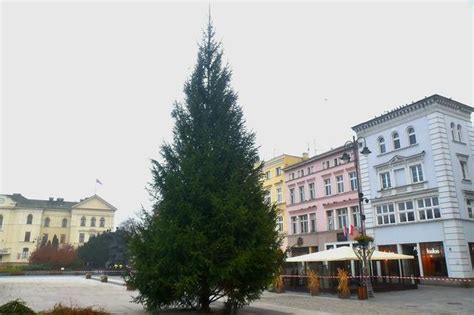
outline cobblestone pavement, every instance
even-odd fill
[[[431,286],[423,285],[417,290],[377,293],[375,298],[365,301],[359,301],[356,297],[346,300],[339,299],[332,295],[325,295],[314,297],[304,293],[293,293],[289,292],[281,294],[265,292],[261,299],[244,308],[240,313],[244,315],[278,315],[295,314],[302,315],[335,313],[340,314],[348,313],[357,314],[474,314],[474,288]],[[96,280],[87,280],[83,277],[73,276],[18,276],[16,277],[0,277],[0,305],[8,301],[18,298],[25,300],[30,307],[37,311],[49,309],[59,302],[67,305],[90,306],[97,306],[115,314],[146,314],[141,305],[130,302],[133,296],[138,293],[127,291],[120,283],[120,278],[110,277],[111,283],[102,283]],[[216,303],[216,308],[222,307],[222,303]]]

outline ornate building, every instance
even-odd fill
[[[76,247],[88,241],[90,237],[112,229],[114,222],[114,214],[116,208],[97,195],[86,198],[78,202],[65,201],[61,198],[45,200],[29,199],[19,194],[0,195],[0,263],[23,263],[28,262],[29,256],[42,241],[52,241],[55,235],[58,239],[59,244],[70,244]]]

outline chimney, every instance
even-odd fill
[[[58,203],[59,202],[63,202],[64,200],[64,198],[57,198]]]
[[[306,152],[305,151],[302,155],[302,159],[305,160],[307,160],[309,158],[309,154]]]
[[[49,197],[49,202],[53,202],[54,200],[54,198],[53,197]]]

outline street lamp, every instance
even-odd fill
[[[361,191],[359,171],[359,149],[362,144],[363,148],[360,152],[360,154],[366,156],[371,153],[366,144],[366,139],[362,137],[356,138],[354,135],[352,141],[347,141],[344,146],[345,148],[353,151],[354,161],[356,171],[356,175],[359,207],[361,222],[361,227],[360,231],[363,236],[366,236],[365,223],[365,215],[363,209],[363,201],[368,202],[370,201],[365,197]],[[358,257],[362,262],[362,286],[366,287],[369,296],[373,298],[373,291],[370,278],[368,282],[367,279],[369,272],[368,267],[369,260],[372,255],[374,248],[369,249],[368,245],[360,244],[354,251]],[[348,162],[351,160],[351,156],[345,151],[341,157],[342,161]]]

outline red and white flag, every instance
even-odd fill
[[[348,229],[345,225],[343,228],[343,233],[346,238],[348,235]]]
[[[349,234],[352,235],[353,235],[355,227],[353,227],[355,226],[351,224],[350,227]]]

